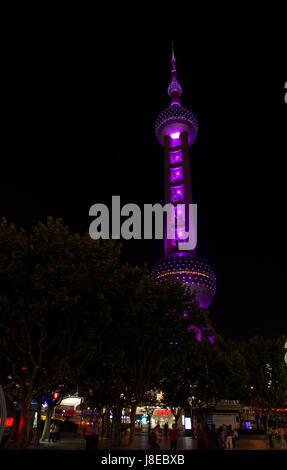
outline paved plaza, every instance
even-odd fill
[[[41,442],[38,447],[33,446],[29,446],[29,450],[49,450],[53,451],[57,450],[69,450],[73,451],[78,450],[85,450],[86,442],[84,438],[80,434],[74,433],[62,433],[60,442],[55,443]],[[249,450],[257,450],[262,451],[271,450],[286,450],[286,446],[281,449],[280,444],[275,441],[273,449],[270,449],[269,442],[263,439],[240,437],[236,444],[236,450],[240,450],[244,451]],[[99,440],[99,450],[128,450],[128,434],[123,436],[120,444],[110,439]],[[180,435],[177,442],[177,450],[197,450],[197,445],[196,440],[191,438]],[[148,434],[136,434],[135,436],[133,450],[149,450],[148,439]],[[160,450],[169,450],[169,441],[167,437],[163,436],[160,443]],[[227,450],[224,452],[232,452],[232,450]]]

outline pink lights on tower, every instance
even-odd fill
[[[183,171],[182,167],[178,167],[174,168],[171,168],[170,171],[170,179],[171,183],[173,183],[178,182],[183,180]]]
[[[181,150],[176,150],[178,151],[171,151],[170,154],[170,164],[172,165],[178,163],[182,161],[182,154]]]
[[[179,139],[180,133],[181,132],[173,132],[175,133],[171,133],[170,137],[173,139]]]
[[[182,89],[177,79],[174,51],[172,46],[172,60],[171,81],[167,91],[170,98],[170,104],[158,115],[155,125],[155,130],[158,141],[164,147],[165,169],[165,203],[171,203],[175,206],[174,217],[166,218],[165,227],[165,235],[170,228],[175,234],[174,239],[169,239],[166,234],[164,243],[165,257],[157,263],[152,274],[161,282],[172,278],[190,286],[191,291],[195,293],[201,307],[208,308],[215,293],[216,285],[216,279],[212,268],[202,259],[196,256],[195,249],[187,251],[180,251],[180,242],[186,243],[191,232],[196,227],[190,219],[189,205],[193,203],[192,197],[189,148],[193,143],[196,137],[198,128],[197,120],[192,111],[182,105],[180,100]]]
[[[184,189],[183,185],[179,185],[181,186],[174,186],[170,188],[171,190],[171,202],[175,203],[178,202],[182,202],[184,199]]]

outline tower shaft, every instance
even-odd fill
[[[178,132],[169,136],[165,136],[164,141],[164,161],[165,183],[165,204],[170,203],[175,205],[175,221],[166,219],[165,224],[165,256],[179,250],[178,243],[183,240],[182,235],[182,231],[188,232],[190,227],[189,212],[189,204],[192,204],[192,195],[190,169],[190,158],[188,144],[188,136],[186,132]],[[168,231],[167,224],[175,224],[175,239],[167,239],[167,233]]]

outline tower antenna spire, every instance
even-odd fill
[[[172,39],[172,59],[174,59],[175,58],[174,53],[174,42]]]
[[[175,64],[176,62],[174,51],[174,42],[172,39],[171,43],[172,49],[172,55],[171,62],[172,66],[171,73],[171,82],[168,88],[168,94],[171,98],[171,105],[176,105],[174,104],[181,106],[180,100],[180,96],[182,92],[182,89],[180,85],[177,80],[177,73]]]

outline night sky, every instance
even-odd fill
[[[117,42],[83,52],[68,51],[64,46],[43,61],[33,74],[15,74],[13,81],[0,81],[1,151],[1,216],[6,216],[9,221],[28,227],[40,220],[45,221],[48,215],[60,217],[76,231],[86,232],[92,220],[89,216],[90,205],[100,201],[111,207],[111,195],[120,195],[122,203],[163,203],[164,190],[163,151],[155,138],[154,125],[157,116],[169,103],[167,88],[170,81],[170,40]],[[197,254],[207,260],[215,269],[217,280],[217,292],[210,309],[210,316],[217,331],[234,338],[247,338],[256,334],[273,337],[287,333],[285,307],[286,275],[285,226],[286,209],[285,198],[286,178],[285,161],[287,153],[287,105],[284,101],[284,85],[287,78],[282,63],[257,45],[230,54],[212,47],[197,49],[192,41],[175,40],[178,79],[183,88],[181,103],[193,111],[199,121],[199,132],[190,152],[194,203],[198,203],[198,239]],[[163,255],[163,241],[134,241],[124,242],[124,256],[132,264],[148,263],[151,268]]]

